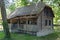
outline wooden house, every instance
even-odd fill
[[[39,36],[43,36],[49,34],[53,32],[53,19],[54,15],[52,9],[52,8],[41,2],[36,3],[38,4],[34,4],[26,6],[19,8],[18,8],[10,14],[8,16],[8,24],[11,32],[19,32],[31,34]]]

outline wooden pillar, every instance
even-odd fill
[[[42,31],[42,11],[41,14],[39,14],[37,21],[37,26],[38,26],[37,30],[40,31]]]
[[[43,20],[42,22],[43,18],[42,20],[43,16],[42,18],[43,14],[42,12],[44,11],[41,11],[41,31],[43,28],[42,27],[43,23],[42,25]]]
[[[17,23],[18,27],[17,29],[21,29],[19,28],[20,26],[19,27],[20,23],[19,25],[19,19],[17,19],[18,21]]]
[[[9,29],[10,33],[12,31],[11,26],[12,28],[12,20],[10,20]]]
[[[52,20],[52,29],[54,29],[53,22],[53,17]]]
[[[26,20],[26,31],[28,31],[28,27],[27,29],[28,25],[27,27],[28,23],[28,17]]]
[[[39,16],[37,20],[37,27],[38,25],[37,31],[40,31],[41,29],[41,17]]]

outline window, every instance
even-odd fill
[[[47,26],[47,20],[45,20],[45,26]]]
[[[29,20],[28,19],[28,24],[36,25],[37,23],[37,21]]]
[[[13,22],[15,23],[12,23],[11,29],[17,29],[17,25],[18,27],[17,22]]]
[[[31,24],[32,21],[30,20],[28,20],[28,24]]]
[[[51,20],[49,20],[49,26],[51,26]]]
[[[21,24],[26,24],[26,21],[20,21]]]

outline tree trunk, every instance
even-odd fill
[[[6,12],[4,1],[5,0],[0,0],[1,8],[1,12],[3,23],[2,22],[5,34],[6,39],[7,38],[10,38],[10,34],[8,25],[7,21]]]

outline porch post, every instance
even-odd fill
[[[53,21],[53,17],[52,20],[52,29],[54,29]]]
[[[26,31],[28,31],[27,24],[28,26],[28,19],[27,17],[26,24]]]
[[[11,26],[12,28],[12,20],[10,20],[9,29],[10,33],[12,31]]]
[[[18,22],[17,21],[18,28],[16,29],[19,29],[19,18],[18,20],[17,18]]]
[[[40,31],[41,31],[41,17],[39,16],[37,20],[37,26],[38,26],[37,30]]]

